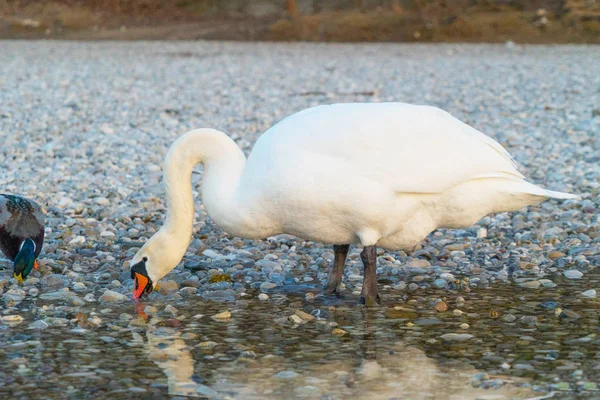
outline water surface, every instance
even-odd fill
[[[269,301],[259,301],[252,295],[232,303],[213,303],[197,298],[181,300],[165,311],[166,303],[156,302],[128,303],[110,307],[97,304],[82,307],[77,314],[59,303],[45,302],[39,317],[29,311],[42,300],[27,300],[15,309],[3,309],[3,315],[22,315],[25,319],[17,325],[8,321],[0,326],[0,339],[5,344],[0,351],[0,393],[12,398],[128,398],[137,395],[152,398],[191,396],[218,398],[324,398],[328,399],[453,398],[530,398],[554,393],[594,395],[598,378],[598,300],[581,296],[582,287],[597,287],[599,274],[591,272],[587,281],[570,281],[554,276],[555,288],[526,289],[509,282],[486,289],[453,292],[432,290],[415,293],[389,290],[383,293],[384,305],[374,310],[358,306],[354,297],[306,299],[303,292],[312,287],[291,287],[282,292],[271,293]],[[289,318],[299,310],[318,316],[313,320],[294,324]],[[448,305],[448,311],[440,312],[433,308],[439,294]],[[29,326],[40,317],[50,325],[44,330]],[[213,315],[230,310],[231,319],[214,320]],[[141,311],[149,304],[158,311],[149,315]],[[91,319],[95,316],[102,321],[98,328]],[[464,298],[464,305],[456,305],[458,295]]]

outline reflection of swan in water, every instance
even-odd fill
[[[455,361],[442,364],[426,355],[422,350],[399,342],[386,346],[374,347],[363,353],[367,358],[362,360],[350,359],[331,359],[320,362],[304,363],[300,369],[291,357],[265,356],[255,360],[245,359],[226,363],[212,372],[210,387],[219,392],[228,394],[227,399],[311,399],[332,398],[381,400],[393,398],[428,399],[472,399],[489,397],[496,399],[525,399],[535,396],[531,391],[508,384],[499,389],[474,388],[471,383],[472,376],[479,372],[467,363]],[[194,363],[189,347],[185,343],[177,329],[149,326],[146,336],[148,340],[144,344],[151,359],[163,370],[167,377],[169,394],[183,396],[201,396],[197,391],[198,387],[208,388],[193,381]],[[136,341],[145,342],[140,334],[133,333]],[[279,372],[293,370],[298,373],[278,374]],[[513,382],[514,378],[500,377]]]
[[[356,360],[342,359],[323,362],[306,363],[303,371],[296,371],[300,374],[287,380],[275,375],[282,371],[293,370],[294,364],[292,358],[274,357],[259,359],[251,363],[245,362],[236,368],[229,365],[213,371],[214,382],[213,389],[232,394],[230,398],[241,399],[314,399],[331,398],[380,400],[393,398],[404,399],[450,399],[454,400],[486,398],[503,399],[527,399],[535,395],[532,391],[509,384],[497,389],[474,388],[470,380],[478,371],[467,363],[459,362],[444,365],[429,357],[420,349],[397,343],[379,347],[371,359],[365,359],[356,364]],[[499,377],[514,382],[515,378]]]
[[[443,361],[428,357],[420,348],[408,345],[402,341],[387,341],[376,334],[377,328],[369,314],[351,324],[357,327],[362,324],[363,335],[354,335],[351,341],[339,341],[339,352],[331,353],[332,347],[313,342],[299,348],[285,345],[276,345],[269,355],[258,352],[256,359],[240,357],[235,361],[221,362],[219,367],[210,371],[211,378],[207,386],[193,382],[194,366],[200,360],[194,360],[191,351],[182,338],[180,329],[156,327],[157,319],[151,319],[145,334],[147,341],[138,333],[133,332],[134,340],[145,348],[150,358],[167,375],[169,395],[235,399],[313,399],[331,398],[380,400],[393,398],[412,399],[470,399],[483,398],[506,399],[524,399],[536,396],[531,390],[507,384],[498,389],[473,388],[471,380],[478,371],[466,362],[455,360]],[[493,377],[510,382],[519,378],[504,377]],[[230,332],[241,338],[245,331]],[[272,354],[282,354],[286,356],[277,356]]]
[[[146,349],[150,359],[166,374],[168,382],[168,391],[169,395],[187,396],[200,396],[196,390],[199,385],[192,380],[192,376],[194,373],[194,362],[189,348],[181,337],[181,332],[175,329],[166,327],[157,327],[149,324],[146,333],[147,342],[145,342],[142,336],[136,332],[132,332],[133,336],[133,340],[141,345]]]

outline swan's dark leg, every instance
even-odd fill
[[[381,303],[380,297],[377,292],[376,266],[377,262],[377,250],[376,246],[365,246],[360,255],[364,265],[364,278],[360,301],[363,305],[372,306]]]
[[[339,287],[342,281],[342,278],[345,262],[349,248],[349,245],[334,245],[335,258],[330,270],[327,284],[326,284],[324,292],[328,295],[333,294],[339,294]]]

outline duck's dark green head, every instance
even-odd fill
[[[24,280],[34,268],[36,264],[35,259],[35,252],[36,246],[33,240],[27,238],[21,245],[20,249],[17,255],[14,260],[14,271],[13,275],[20,283]]]

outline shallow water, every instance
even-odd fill
[[[59,303],[46,302],[45,320],[52,325],[42,330],[28,327],[37,318],[28,311],[36,300],[26,300],[16,309],[5,308],[3,315],[21,314],[25,319],[16,325],[5,318],[0,328],[0,340],[5,344],[0,350],[0,394],[14,398],[105,398],[201,396],[215,398],[382,398],[457,398],[528,398],[550,394],[594,396],[598,377],[598,300],[578,296],[584,289],[596,287],[600,279],[599,273],[590,272],[585,282],[552,277],[558,286],[553,288],[526,289],[510,283],[468,292],[421,291],[416,295],[401,291],[383,292],[384,305],[374,310],[355,305],[356,298],[329,299],[318,296],[312,301],[303,296],[310,286],[289,287],[283,292],[271,293],[269,301],[260,301],[254,296],[232,303],[210,303],[198,298],[171,304],[178,310],[164,311],[166,304],[158,302],[129,303],[108,307],[97,304],[81,307],[89,316],[94,312],[104,323],[96,330],[82,314],[72,315]],[[297,310],[319,314],[320,318],[295,325],[288,318]],[[436,312],[432,305],[438,295],[444,296],[449,308],[444,312]],[[463,341],[449,341],[440,337],[448,333],[468,334]],[[211,316],[228,309],[232,318],[220,321]],[[150,315],[141,311],[150,304],[159,311]],[[465,305],[456,306],[457,295],[465,299]],[[346,333],[338,337],[333,333],[336,328]]]

